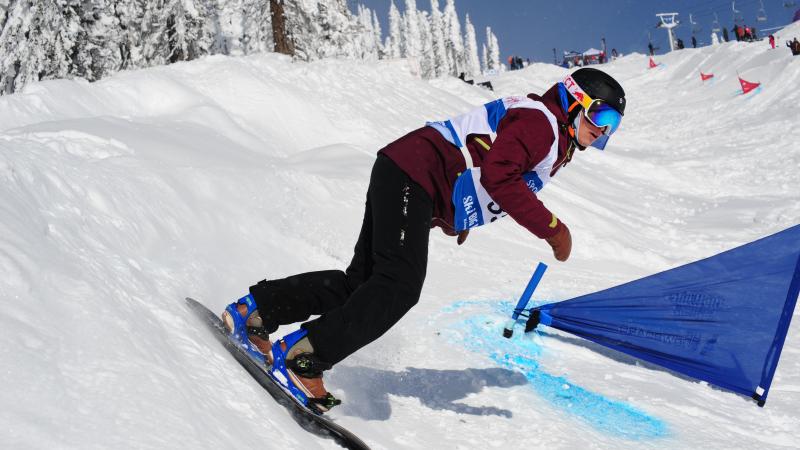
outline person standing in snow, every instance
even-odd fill
[[[768,38],[769,39],[769,43],[772,49],[775,49],[775,38],[773,34],[770,34]]]
[[[430,122],[380,149],[370,177],[362,226],[348,269],[311,272],[259,282],[249,288],[249,294],[227,306],[222,315],[223,323],[249,354],[271,366],[272,376],[303,403],[321,413],[340,403],[324,387],[322,373],[385,333],[418,302],[426,275],[430,229],[437,226],[463,244],[472,228],[493,222],[506,214],[550,246],[557,260],[566,261],[571,254],[572,240],[569,228],[536,196],[546,183],[571,161],[576,152],[591,145],[602,149],[620,124],[626,106],[624,89],[611,76],[594,68],[582,68],[554,85],[545,94],[502,98],[448,120]],[[273,344],[268,336],[282,325],[305,321],[298,329]],[[306,322],[312,314],[320,317]]]

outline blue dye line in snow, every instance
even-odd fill
[[[452,339],[459,342],[470,351],[486,355],[502,367],[524,374],[532,387],[541,397],[560,409],[583,420],[600,431],[626,439],[637,440],[663,437],[668,435],[667,427],[664,422],[622,402],[609,399],[573,384],[566,378],[548,374],[540,369],[536,357],[541,354],[543,348],[533,339],[531,334],[517,333],[509,340],[501,335],[507,313],[514,307],[507,301],[491,303],[468,301],[461,301],[453,304],[442,311],[449,314],[468,306],[491,306],[496,314],[472,315],[467,319],[452,325],[449,334]]]

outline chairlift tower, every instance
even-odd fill
[[[666,28],[668,32],[670,46],[670,50],[674,52],[674,39],[672,29],[679,25],[680,22],[676,20],[678,13],[660,13],[656,16],[662,21],[660,26]]]

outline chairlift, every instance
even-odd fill
[[[699,32],[702,31],[702,27],[696,22],[693,20],[693,16],[694,15],[690,14],[689,15],[690,22],[692,26],[692,33],[694,34]]]
[[[761,6],[758,12],[757,13],[757,21],[760,22],[764,22],[767,20],[767,16],[765,10],[763,2],[763,0],[760,0],[760,6]]]
[[[714,13],[714,16],[715,18],[712,25],[712,32],[717,33],[718,33],[721,31],[721,27],[719,23],[718,18],[716,13]]]

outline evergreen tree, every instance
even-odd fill
[[[445,34],[445,45],[447,50],[448,60],[448,65],[452,74],[458,76],[463,70],[464,51],[460,23],[456,10],[454,0],[446,0],[446,5],[444,10]]]
[[[487,54],[486,58],[486,68],[489,70],[501,70],[499,45],[498,41],[491,29],[491,27],[487,27],[486,30]]]
[[[404,25],[404,34],[403,45],[401,49],[402,56],[408,58],[420,58],[422,49],[422,39],[419,24],[418,12],[416,8],[416,0],[406,0],[406,10],[403,21]]]
[[[386,52],[385,48],[381,44],[382,30],[376,12],[372,10],[372,20],[373,26],[374,40],[376,44],[376,48],[378,52],[378,58],[382,59],[386,57]]]
[[[288,20],[286,14],[286,6],[284,0],[269,0],[270,20],[274,45],[274,51],[281,54],[295,56],[295,50],[293,38],[291,34],[288,30]]]
[[[433,46],[433,39],[431,31],[431,23],[428,14],[423,11],[419,11],[417,15],[419,23],[420,37],[420,51],[419,60],[422,78],[434,78],[437,76],[436,71],[436,64]]]
[[[37,2],[17,1],[9,5],[8,18],[0,36],[0,93],[11,93],[29,83],[46,79],[64,78],[70,75],[74,69],[73,64],[80,26],[80,11],[77,4],[62,4],[56,0],[42,0]]]
[[[2,31],[3,26],[5,23],[7,17],[7,13],[9,0],[0,0],[0,31]]]
[[[393,59],[402,57],[401,49],[404,47],[403,41],[402,24],[402,18],[393,0],[391,0],[389,12],[389,34],[385,46],[388,57]]]
[[[488,53],[487,46],[484,42],[482,45],[481,62],[482,60],[482,70],[484,74],[487,69],[488,71]]]
[[[450,74],[450,68],[448,62],[445,40],[445,33],[444,22],[442,13],[439,9],[439,4],[438,0],[431,0],[431,21],[430,25],[432,37],[433,56],[434,64],[434,76],[438,77]]]
[[[305,60],[312,60],[335,56],[352,58],[356,57],[358,52],[355,38],[358,34],[358,23],[347,8],[345,0],[315,0],[311,1],[293,0],[287,0],[285,9],[287,20],[287,27],[291,32],[296,56]]]
[[[475,77],[481,74],[479,57],[478,56],[478,49],[475,30],[473,25],[470,20],[469,16],[467,13],[465,23],[465,37],[464,41],[465,69],[466,74],[471,77]]]
[[[244,0],[242,7],[241,49],[246,54],[259,53],[273,51],[274,46],[271,16],[270,2],[263,0]]]

